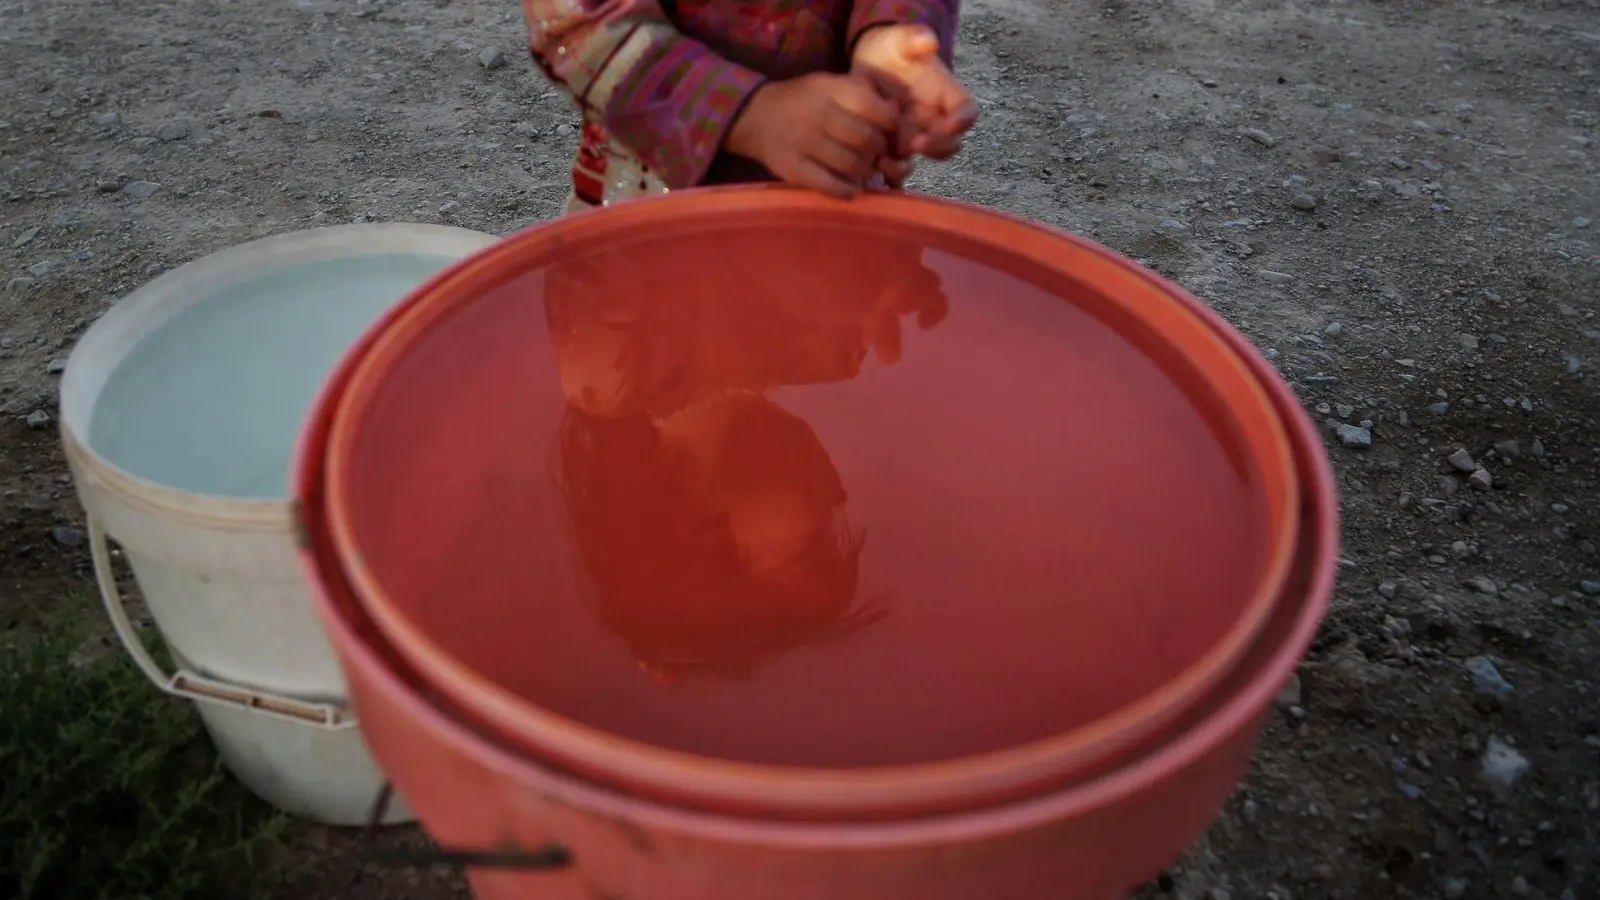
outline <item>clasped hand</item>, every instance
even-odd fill
[[[889,185],[898,187],[910,173],[914,155],[939,160],[954,156],[977,117],[977,104],[939,57],[939,42],[931,30],[919,25],[886,25],[869,30],[858,39],[848,74],[819,73],[767,84],[756,91],[732,126],[725,145],[729,151],[759,161],[778,179],[847,200],[880,174]]]

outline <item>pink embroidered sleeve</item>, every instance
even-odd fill
[[[934,31],[940,42],[940,56],[947,65],[953,65],[953,57],[959,13],[960,0],[855,0],[849,23],[848,46],[853,49],[859,36],[872,27],[896,24],[925,24]]]
[[[530,50],[535,60],[551,80],[579,103],[587,117],[599,124],[673,189],[701,184],[732,123],[749,97],[766,80],[759,73],[725,60],[704,45],[678,33],[657,0],[522,0],[530,37]]]

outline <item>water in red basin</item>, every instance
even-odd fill
[[[617,216],[602,240],[512,240],[435,286],[380,341],[355,375],[330,441],[330,517],[358,589],[379,625],[438,688],[531,751],[608,779],[652,781],[648,770],[592,759],[582,745],[758,775],[944,764],[1079,735],[1087,746],[1135,727],[1127,711],[1172,715],[1222,676],[1268,612],[1294,539],[1297,490],[1283,432],[1257,382],[1202,322],[1109,293],[1087,269],[1047,265],[899,209],[889,224],[825,203],[791,215],[686,214],[670,229]]]

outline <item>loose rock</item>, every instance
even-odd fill
[[[121,192],[135,199],[140,200],[148,199],[160,189],[160,185],[152,182],[140,180],[127,183],[121,188]]]
[[[157,137],[163,142],[173,142],[185,140],[190,136],[190,130],[187,124],[180,122],[173,122],[162,126],[157,133]]]
[[[1251,128],[1244,131],[1245,136],[1261,146],[1268,148],[1276,147],[1278,143],[1278,139],[1261,129]]]
[[[1514,688],[1503,676],[1492,660],[1485,656],[1478,656],[1467,660],[1463,665],[1473,677],[1475,688],[1481,693],[1498,697],[1503,697],[1514,693]]]
[[[506,55],[499,49],[490,47],[479,51],[478,58],[480,64],[486,69],[493,70],[503,68],[507,65]]]
[[[1460,472],[1469,474],[1477,470],[1477,466],[1471,454],[1465,448],[1459,448],[1447,457],[1448,464],[1455,469]]]
[[[1493,486],[1493,476],[1485,469],[1480,467],[1473,471],[1468,480],[1471,485],[1476,489],[1482,491],[1490,490]]]
[[[1339,423],[1334,430],[1343,446],[1361,449],[1371,448],[1373,440],[1372,435],[1369,429],[1345,423]]]
[[[1284,709],[1301,706],[1303,698],[1303,689],[1299,673],[1292,673],[1277,695],[1276,700],[1278,707]]]
[[[1462,586],[1487,596],[1494,596],[1498,594],[1498,587],[1494,581],[1483,575],[1463,580]]]
[[[1482,759],[1482,774],[1492,786],[1502,790],[1511,788],[1529,773],[1531,766],[1530,762],[1518,751],[1498,736],[1491,736],[1487,742]]]
[[[43,430],[48,427],[52,420],[51,416],[43,410],[36,410],[28,415],[25,420],[26,426],[33,430]]]

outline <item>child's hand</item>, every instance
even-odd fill
[[[869,30],[858,39],[852,58],[852,73],[883,75],[898,83],[907,93],[916,130],[909,146],[901,149],[935,159],[946,159],[959,150],[963,136],[977,120],[978,108],[972,97],[938,56],[939,41],[930,29],[920,25],[884,25]]]
[[[881,85],[862,74],[840,75],[821,73],[767,84],[757,90],[733,124],[724,143],[726,151],[761,162],[776,178],[844,200],[859,194],[862,184],[877,171],[879,159],[890,154],[901,117],[899,105],[885,94]]]

